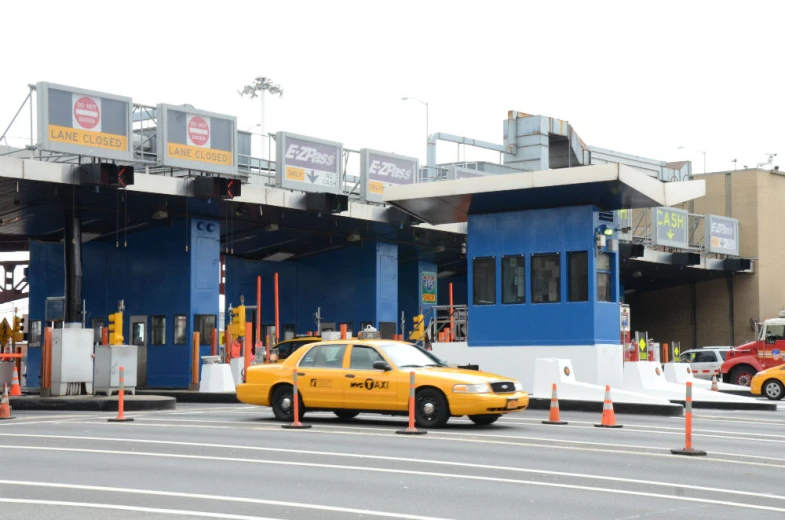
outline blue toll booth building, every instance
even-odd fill
[[[580,382],[623,388],[624,354],[620,338],[620,297],[618,235],[621,231],[616,210],[678,205],[705,195],[704,180],[665,183],[624,164],[602,164],[553,170],[531,171],[390,188],[385,194],[385,201],[431,224],[467,223],[468,342],[435,344],[434,352],[450,363],[478,363],[481,369],[520,378],[526,389],[532,392],[535,361],[540,358],[570,359]]]

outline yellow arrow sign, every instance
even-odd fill
[[[639,347],[641,351],[645,350],[646,348],[646,343],[644,339],[642,337],[639,341]]]
[[[670,229],[669,228],[667,235],[669,240],[672,240],[674,235],[673,231]]]
[[[676,347],[674,349],[674,355],[677,356],[679,355],[679,349],[680,348]]]

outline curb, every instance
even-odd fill
[[[236,392],[211,393],[207,393],[184,390],[143,390],[137,389],[136,396],[162,396],[175,399],[177,402],[186,403],[226,404],[233,404],[240,403],[236,396]]]
[[[676,404],[665,405],[649,404],[627,403],[613,402],[613,408],[615,413],[628,414],[649,415],[670,416],[683,416],[683,406]],[[595,412],[602,413],[603,407],[603,401],[591,401],[559,399],[559,407],[561,411],[576,411]],[[539,410],[547,410],[550,406],[550,398],[530,398],[529,404],[529,408]]]
[[[116,396],[110,397],[95,397],[87,396],[78,398],[64,397],[54,397],[42,398],[38,396],[22,396],[9,399],[12,409],[16,411],[80,411],[113,412],[118,411],[118,400]],[[172,410],[176,409],[176,402],[174,398],[155,395],[143,396],[136,396],[126,395],[124,399],[124,411],[149,411]]]

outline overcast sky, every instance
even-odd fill
[[[676,149],[680,144],[707,151],[708,171],[730,169],[735,157],[740,167],[766,161],[765,152],[783,152],[785,106],[782,102],[783,3],[750,1],[607,2],[591,1],[301,1],[155,1],[113,2],[8,0],[0,10],[0,45],[2,72],[0,87],[0,131],[4,130],[27,93],[27,83],[48,81],[130,96],[139,104],[188,103],[195,107],[238,116],[240,130],[260,122],[259,102],[238,97],[237,90],[259,75],[270,76],[286,90],[282,99],[267,98],[267,131],[285,130],[342,142],[350,148],[370,147],[425,158],[425,109],[420,103],[400,101],[401,96],[415,96],[430,103],[430,129],[501,143],[503,121],[509,109],[567,119],[587,144],[664,160],[693,159],[696,173],[703,169],[701,153]],[[456,160],[456,145],[439,146],[439,162]],[[26,116],[8,135],[27,136],[29,129]],[[498,157],[467,149],[466,160]]]

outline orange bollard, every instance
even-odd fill
[[[12,382],[9,396],[21,396],[22,394],[20,385],[19,381],[19,377],[16,365],[13,368]]]
[[[610,386],[606,385],[605,395],[601,424],[595,424],[596,427],[613,428],[621,428],[623,425],[617,425],[615,419],[615,414],[613,408],[610,391]]]
[[[102,327],[101,334],[101,344],[105,346],[109,344],[109,332],[108,327]]]
[[[225,333],[225,363],[229,365],[231,358],[231,346],[233,339],[231,335],[228,330]]]
[[[250,323],[246,323],[246,334],[244,340],[244,362],[243,379],[245,382],[245,374],[247,374],[247,371],[251,364],[252,357],[251,356],[252,335],[253,327],[252,323],[248,322]]]
[[[670,453],[675,454],[691,456],[706,456],[707,452],[700,450],[695,450],[692,446],[691,438],[692,436],[692,382],[688,381],[686,384],[686,391],[685,430],[685,446],[682,450],[672,449]]]
[[[278,273],[274,273],[274,293],[275,315],[275,333],[276,343],[280,340],[279,312],[279,292],[278,277]]]
[[[52,327],[46,327],[44,331],[44,351],[42,354],[45,360],[42,364],[42,395],[45,389],[48,393],[51,389],[51,377],[52,355],[52,347],[53,331]]]
[[[261,276],[257,276],[257,298],[256,321],[256,352],[258,353],[263,347],[261,332],[262,301],[262,290],[261,286],[262,282]],[[265,362],[269,361],[270,353],[268,348],[266,348],[264,358]]]
[[[550,411],[549,420],[541,422],[544,424],[563,425],[569,424],[567,422],[560,419],[560,411],[558,402],[557,391],[557,386],[555,382],[552,386],[552,396],[550,406]]]
[[[215,356],[217,355],[218,347],[218,332],[217,328],[213,328],[212,332],[211,343],[211,356]]]
[[[10,405],[10,401],[8,393],[8,388],[6,383],[4,383],[2,396],[0,399],[0,420],[8,420],[16,418],[11,415],[12,409]]]
[[[300,422],[299,405],[298,378],[297,369],[293,369],[293,391],[292,395],[293,405],[293,421],[292,424],[282,425],[282,428],[289,429],[304,429],[311,428],[311,425],[306,425]]]
[[[192,348],[192,373],[191,390],[198,390],[199,384],[199,358],[200,338],[200,334],[198,331],[193,333]]]
[[[347,325],[343,323],[341,324],[340,325],[340,339],[342,339],[342,340],[347,338]]]
[[[450,317],[450,327],[449,329],[450,333],[450,337],[449,341],[452,342],[454,341],[454,311],[453,288],[453,284],[451,281],[449,284],[449,295]]]
[[[416,388],[415,383],[415,372],[410,370],[410,382],[409,405],[409,420],[408,427],[403,430],[396,430],[397,435],[398,434],[419,435],[426,434],[427,430],[417,429],[415,425],[415,392]]]
[[[118,404],[118,414],[116,418],[112,419],[108,419],[108,422],[129,422],[135,419],[124,416],[124,368],[122,365],[119,369],[119,381]]]

